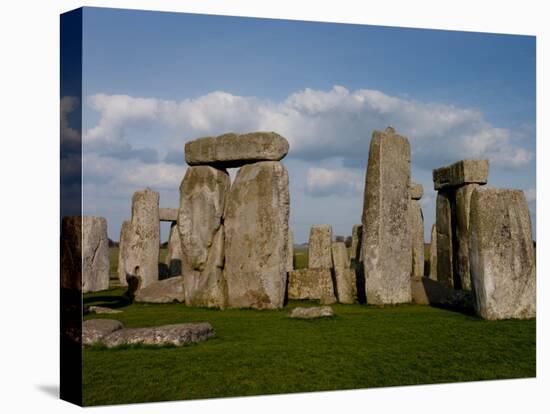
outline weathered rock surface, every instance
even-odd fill
[[[289,229],[288,233],[288,237],[287,258],[287,272],[294,270],[294,239],[292,230]]]
[[[454,286],[453,255],[453,225],[451,205],[454,201],[453,193],[446,191],[439,191],[436,200],[436,217],[437,247],[437,280],[450,286]]]
[[[184,280],[183,276],[178,276],[155,282],[141,289],[136,295],[134,300],[137,302],[156,303],[161,303],[184,302],[185,298],[184,293]]]
[[[79,297],[82,289],[82,216],[66,216],[62,218],[61,235],[61,245],[60,249],[61,259],[61,287],[74,292],[74,295]]]
[[[469,260],[469,226],[470,204],[471,196],[474,190],[480,186],[477,184],[467,184],[457,189],[455,193],[456,211],[456,223],[455,228],[457,245],[455,249],[457,262],[456,267],[460,284],[459,288],[469,290],[471,289],[470,265]]]
[[[411,239],[412,253],[412,268],[411,275],[420,277],[424,276],[424,223],[422,210],[418,201],[411,199],[409,207]]]
[[[473,191],[470,204],[470,234],[469,238],[470,258],[470,265],[475,308],[478,315],[485,319],[532,318],[536,313],[536,278],[535,257],[531,231],[531,221],[525,196],[521,190],[501,189],[479,189]]]
[[[360,258],[361,245],[362,235],[362,225],[358,224],[354,224],[352,230],[352,241],[350,251],[350,260],[359,260]]]
[[[434,223],[431,230],[430,252],[429,265],[430,266],[429,273],[429,278],[433,280],[438,280],[437,273],[437,235],[436,224]]]
[[[123,325],[120,321],[108,319],[90,319],[82,322],[82,343],[86,345],[92,345],[99,342],[106,336],[110,334],[115,331],[122,329]]]
[[[82,216],[82,292],[92,292],[109,289],[109,273],[110,269],[107,230],[107,222],[104,217]]]
[[[388,127],[384,132],[375,131],[371,140],[366,179],[362,220],[363,226],[362,255],[364,265],[366,297],[368,304],[390,304],[410,302],[411,298],[410,276],[412,261],[409,221],[410,179],[410,146],[407,139],[396,134],[393,128]]]
[[[168,272],[169,276],[177,276],[182,274],[182,248],[181,241],[178,228],[176,222],[172,222],[169,236],[167,253],[165,259],[165,263],[168,268]]]
[[[334,242],[332,245],[332,254],[334,267],[335,283],[335,290],[338,301],[344,304],[352,304],[355,302],[357,294],[356,287],[356,281],[355,272],[350,267],[350,260],[348,252],[344,242]]]
[[[212,165],[217,167],[226,168],[239,167],[246,164],[262,161],[279,161],[288,153],[289,145],[287,140],[281,136],[273,132],[253,132],[255,133],[240,134],[230,133],[215,137],[210,137],[200,138],[186,143],[185,148],[185,156],[186,160],[189,165]]]
[[[330,317],[334,316],[334,310],[329,306],[322,306],[320,307],[297,307],[293,309],[290,313],[289,318],[305,319],[312,319],[326,317]]]
[[[130,242],[132,233],[132,228],[130,220],[124,220],[121,226],[119,242],[118,262],[118,266],[117,271],[119,282],[121,286],[127,286],[127,276],[126,271],[125,260],[128,254],[127,252],[128,246]]]
[[[122,313],[122,311],[120,310],[99,306],[91,306],[87,308],[88,313],[103,314],[113,314]]]
[[[266,161],[243,166],[239,170],[229,193],[225,210],[225,261],[224,276],[227,283],[227,303],[229,307],[249,307],[261,309],[281,308],[283,306],[287,276],[288,229],[289,205],[288,172],[280,162]]]
[[[132,199],[132,215],[129,240],[125,248],[125,252],[126,256],[123,261],[130,292],[135,292],[158,280],[158,266],[160,243],[159,200],[159,193],[148,189],[134,192]]]
[[[333,268],[331,247],[332,245],[332,227],[329,225],[313,225],[310,230],[308,252],[308,268],[326,268],[330,269]]]
[[[223,277],[224,249],[224,234],[222,222],[226,200],[230,186],[230,179],[227,171],[208,166],[197,166],[188,168],[180,187],[180,204],[178,218],[178,227],[181,244],[181,255],[182,273],[184,277],[185,298],[186,305],[191,306],[225,307],[225,285]]]
[[[183,346],[188,344],[202,342],[216,335],[210,323],[182,323],[155,327],[137,328],[130,328],[117,330],[101,339],[102,343],[109,348],[124,345],[168,345]]]
[[[416,183],[412,182],[414,183],[411,183],[410,192],[410,198],[413,200],[420,200],[423,196],[424,191],[423,188],[422,184]]]
[[[444,188],[474,183],[482,184],[486,184],[489,171],[489,165],[488,160],[462,160],[450,165],[432,170],[433,174],[434,190],[439,190]]]
[[[313,269],[309,268],[291,271],[289,274],[288,293],[288,299],[295,300],[302,300],[306,299],[313,300],[318,300],[325,299],[328,301],[332,300],[335,301],[334,287],[332,279],[331,270],[326,268],[319,268]]]
[[[177,220],[179,209],[175,208],[159,208],[159,220],[161,221],[172,222],[176,222]]]

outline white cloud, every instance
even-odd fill
[[[305,191],[310,196],[318,197],[332,195],[358,195],[362,193],[364,185],[362,177],[356,171],[341,168],[339,169],[309,168],[307,175],[307,179]]]
[[[183,162],[182,149],[184,141],[206,135],[215,135],[230,131],[241,132],[256,130],[276,131],[288,139],[291,147],[289,156],[306,160],[316,160],[341,156],[346,167],[365,167],[371,131],[391,125],[410,139],[414,164],[429,169],[464,158],[489,158],[492,164],[506,168],[516,168],[528,164],[533,158],[533,154],[521,145],[520,132],[497,127],[488,122],[478,110],[437,103],[426,103],[387,95],[380,91],[361,89],[351,92],[338,85],[327,91],[307,89],[295,92],[281,102],[238,96],[218,91],[193,99],[173,101],[117,95],[96,94],[88,98],[88,104],[100,114],[99,123],[85,132],[84,139],[90,150],[128,151],[127,157],[138,157],[140,152],[133,154],[127,137],[130,130],[157,127],[166,130],[167,140],[154,137],[150,143],[169,162]]]
[[[524,190],[524,192],[525,196],[528,203],[535,203],[536,201],[536,188],[530,188],[526,190]]]

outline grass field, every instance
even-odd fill
[[[210,321],[216,332],[216,337],[203,343],[186,347],[130,347],[111,350],[99,347],[85,347],[84,352],[84,404],[91,405],[314,391],[511,378],[532,377],[536,374],[535,320],[519,321],[485,321],[456,312],[425,306],[408,305],[385,307],[358,305],[333,305],[336,316],[330,319],[307,321],[287,318],[290,308],[300,305],[311,306],[316,302],[292,302],[282,311],[214,310],[186,307],[181,304],[151,305],[126,303],[121,299],[122,288],[85,295],[85,305],[97,304],[120,308],[125,312],[114,315],[90,315],[85,318],[116,318],[129,327],[136,327],[188,322]]]

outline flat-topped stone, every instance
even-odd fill
[[[229,133],[215,137],[206,137],[187,142],[185,145],[185,156],[186,162],[190,165],[212,165],[217,167],[230,168],[239,167],[243,165],[260,161],[278,161],[285,157],[289,149],[289,145],[287,140],[281,136],[273,132],[254,132],[243,134]]]
[[[422,184],[413,182],[410,186],[410,198],[414,200],[420,200],[423,196],[424,191],[423,186]]]
[[[159,208],[159,220],[162,221],[172,222],[176,222],[178,217],[178,209],[176,208]]]
[[[82,340],[83,344],[88,345],[92,345],[99,342],[106,336],[110,334],[115,331],[119,330],[123,328],[123,324],[119,320],[103,319],[90,319],[82,322]]]
[[[433,170],[433,175],[434,189],[439,190],[447,187],[451,187],[474,183],[486,185],[489,171],[489,164],[488,160],[462,160],[450,165]]]
[[[332,227],[329,225],[314,225],[310,228],[308,251],[308,268],[326,268],[330,269],[333,268],[331,248],[332,242]]]
[[[117,330],[101,339],[101,343],[110,348],[123,345],[169,345],[182,346],[193,343],[202,342],[215,335],[213,328],[209,323],[184,323],[180,324],[176,324],[154,327],[123,329]]]
[[[326,317],[330,317],[334,316],[334,310],[329,306],[322,306],[320,307],[297,307],[293,309],[290,313],[289,318],[305,319],[310,319]]]

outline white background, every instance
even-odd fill
[[[1,181],[0,200],[0,410],[5,413],[26,412],[72,412],[80,409],[57,399],[59,368],[58,335],[59,177],[59,14],[83,5],[80,1],[5,1],[0,12],[0,157]],[[546,176],[548,172],[549,95],[550,13],[544,9],[545,1],[432,1],[418,0],[363,2],[339,1],[228,1],[121,0],[117,1],[88,1],[85,5],[325,21],[537,35],[537,209],[545,212],[548,207]],[[537,244],[538,249],[537,379],[515,380],[318,393],[103,407],[87,410],[110,412],[250,412],[327,412],[352,411],[382,413],[400,412],[415,413],[458,413],[471,412],[526,413],[547,412],[550,407],[548,316],[547,246],[548,228],[542,215],[538,213]]]

